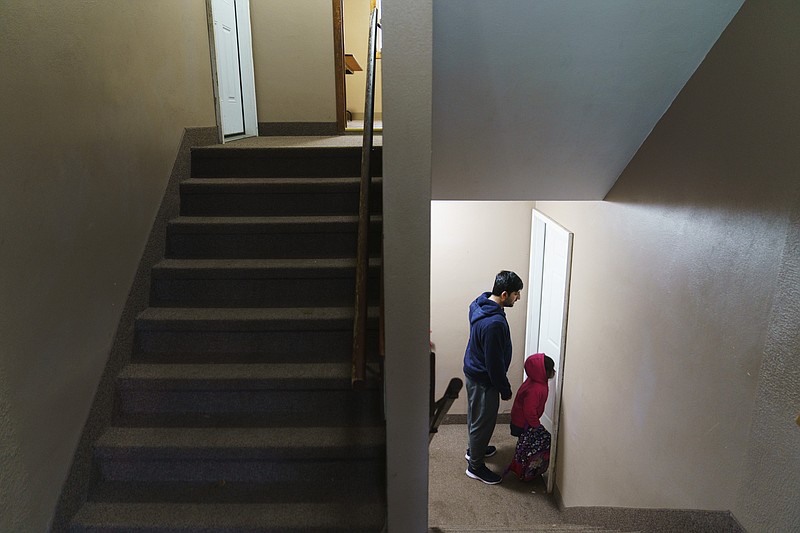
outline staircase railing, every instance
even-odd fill
[[[367,280],[369,261],[368,240],[371,175],[370,166],[373,142],[374,92],[376,63],[378,14],[374,4],[371,10],[367,53],[364,125],[361,161],[361,177],[360,186],[356,270],[355,308],[351,382],[354,388],[362,386],[366,378],[366,351],[367,301]]]
[[[435,352],[430,352],[430,393],[429,404],[430,408],[429,415],[429,445],[453,403],[457,398],[463,386],[462,379],[454,377],[450,380],[443,396],[439,400],[435,400],[435,374],[436,363]]]

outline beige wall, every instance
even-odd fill
[[[364,115],[368,41],[371,0],[344,0],[343,5],[345,53],[353,54],[355,58],[363,70],[345,76],[346,86],[346,109],[351,112],[354,118],[362,120]],[[382,75],[381,68],[382,60],[377,60],[376,65],[375,90],[375,104],[374,111],[376,119],[380,119],[382,115]]]
[[[798,403],[798,296],[778,292],[797,276],[796,251],[784,253],[785,243],[797,243],[797,215],[790,226],[789,207],[798,205],[800,78],[795,67],[800,59],[800,4],[789,2],[747,3],[639,151],[604,202],[538,202],[536,206],[575,234],[557,483],[567,505],[730,509],[750,531],[790,531],[800,526],[796,504],[799,486],[800,435],[793,419]],[[784,303],[773,311],[775,296]]]
[[[501,270],[513,270],[522,278],[525,285],[521,300],[505,312],[512,334],[513,352],[512,362],[508,375],[513,391],[521,385],[525,352],[525,335],[529,281],[530,241],[533,202],[461,202],[435,201],[431,204],[431,338],[436,348],[436,398],[440,398],[452,377],[463,378],[463,356],[469,336],[468,307],[481,292],[491,291],[495,276]],[[451,408],[449,414],[466,414],[466,396],[463,392]],[[501,402],[500,413],[510,412],[511,401]]]
[[[253,49],[258,118],[259,122],[336,122],[336,96],[333,45],[333,17],[331,0],[252,0],[251,7]]]
[[[10,0],[0,3],[0,73],[0,140],[0,322],[0,531],[46,531],[109,350],[118,320],[172,166],[184,127],[215,125],[204,1],[117,0],[69,2]]]

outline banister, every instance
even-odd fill
[[[364,125],[361,159],[361,170],[356,267],[356,280],[351,383],[354,388],[362,386],[366,378],[366,350],[367,298],[368,247],[369,209],[369,197],[371,181],[371,171],[370,167],[373,139],[374,92],[376,60],[377,10],[374,6],[371,11],[368,44],[368,54],[366,70],[366,83]]]
[[[459,378],[453,377],[449,382],[444,394],[441,399],[435,402],[435,352],[430,352],[430,393],[429,432],[429,445],[437,431],[447,413],[454,402],[457,398],[463,386],[463,381]]]

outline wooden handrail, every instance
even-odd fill
[[[358,229],[354,323],[351,383],[354,388],[363,386],[366,376],[366,337],[367,315],[367,278],[369,257],[368,244],[369,212],[369,197],[371,181],[371,172],[370,168],[373,140],[374,93],[376,61],[377,9],[373,7],[371,11],[368,44],[368,54],[366,70],[366,86],[363,141],[362,145]]]

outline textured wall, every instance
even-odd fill
[[[794,196],[794,206],[784,250],[775,298],[770,317],[751,432],[742,483],[739,488],[735,514],[749,531],[800,531],[800,507],[796,504],[800,498],[800,428],[792,422],[800,413],[800,278],[800,186]]]
[[[437,399],[441,396],[452,376],[463,378],[463,357],[469,334],[468,305],[482,292],[491,290],[495,274],[503,269],[515,271],[523,280],[525,286],[520,300],[506,314],[511,331],[514,352],[508,376],[514,391],[522,383],[527,308],[530,284],[528,277],[530,254],[530,233],[533,202],[458,202],[434,201],[431,205],[431,327],[437,355],[436,384]],[[462,393],[451,408],[450,414],[466,414],[466,394]],[[500,412],[510,412],[512,402],[501,402]]]
[[[333,45],[333,21],[332,2],[328,0],[251,0],[252,34],[258,118],[259,122],[336,122],[336,102]]]
[[[798,385],[797,360],[796,226],[790,224],[790,208],[797,205],[800,136],[798,132],[800,79],[796,66],[800,60],[800,6],[795,2],[747,2],[629,165],[604,202],[580,203],[537,202],[538,207],[575,233],[571,300],[564,379],[563,421],[557,479],[566,505],[730,509],[751,531],[784,531],[785,527],[767,527],[765,520],[796,527],[797,467],[798,429],[794,423]]]
[[[184,127],[214,125],[205,1],[116,0],[59,2],[32,0],[8,0],[0,3],[0,70],[3,74],[0,86],[0,214],[0,507],[0,531],[46,531],[110,346],[126,296],[171,169]]]
[[[795,187],[787,187],[785,200],[792,206],[772,309],[768,315],[768,324],[754,412],[741,483],[734,513],[749,531],[800,531],[800,437],[800,428],[793,421],[800,413],[800,279],[800,158],[796,149],[800,144],[800,105],[796,96],[800,91],[800,74],[796,67],[800,61],[800,40],[797,29],[800,24],[800,4],[789,0],[753,6],[746,5],[748,14],[753,11],[749,43],[745,33],[740,47],[746,51],[750,42],[760,42],[766,49],[764,55],[749,51],[746,57],[764,73],[757,93],[771,102],[767,105],[757,101],[753,114],[769,113],[766,126],[779,125],[769,134],[776,147],[761,158],[765,174],[783,173]]]

